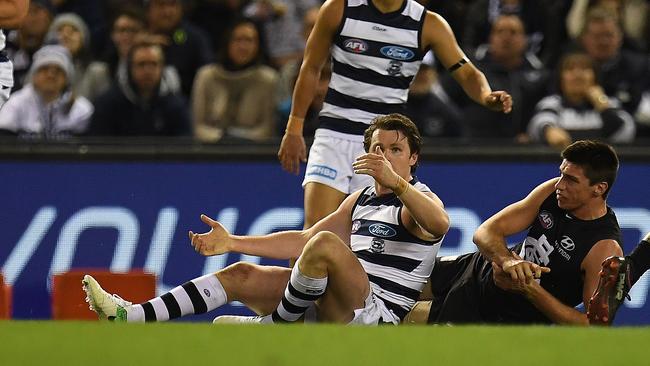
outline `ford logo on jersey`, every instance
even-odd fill
[[[371,224],[369,227],[369,232],[373,234],[374,235],[387,238],[395,236],[397,234],[395,230],[389,226],[379,223],[374,223],[376,224]]]
[[[363,53],[368,50],[368,46],[366,42],[362,40],[358,39],[349,39],[344,42],[344,46],[348,51],[359,54],[359,53]]]
[[[408,49],[402,47],[396,46],[385,46],[380,49],[380,52],[385,56],[397,60],[406,61],[414,58],[415,54],[414,52]]]

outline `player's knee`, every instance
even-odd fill
[[[247,279],[250,278],[255,269],[255,266],[249,263],[245,262],[237,262],[225,268],[217,273],[217,276],[222,283],[241,283],[246,282]]]
[[[301,257],[313,259],[324,259],[332,256],[341,242],[341,239],[334,233],[327,231],[323,231],[318,233],[310,239],[304,248]]]

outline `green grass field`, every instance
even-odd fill
[[[223,325],[217,326],[201,323],[119,324],[88,322],[18,321],[0,321],[0,365],[114,365],[262,365],[266,366],[303,365],[327,365],[336,366],[359,365],[477,365],[481,366],[536,365],[552,366],[559,365],[650,365],[650,328],[505,327],[469,326],[448,327],[444,326],[359,327],[324,325],[253,326]]]

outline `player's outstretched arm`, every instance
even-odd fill
[[[6,28],[8,29],[19,28],[22,23],[23,19],[27,13],[29,6],[29,0],[0,0],[0,28]]]
[[[435,13],[431,12],[427,12],[423,33],[423,39],[426,47],[430,47],[446,69],[450,71],[455,80],[459,83],[467,95],[473,100],[491,110],[506,113],[510,113],[512,106],[512,97],[505,91],[492,91],[492,90],[484,74],[471,63],[459,46],[453,33],[449,25],[442,17]]]
[[[528,283],[535,278],[539,278],[543,272],[549,272],[548,268],[514,257],[507,247],[506,237],[522,231],[529,227],[534,220],[543,201],[554,191],[557,177],[541,184],[534,189],[523,199],[506,207],[481,224],[475,233],[473,239],[481,252],[486,258],[500,266],[514,280]]]
[[[190,243],[196,251],[205,256],[209,256],[232,252],[277,259],[290,259],[298,257],[309,239],[321,231],[329,231],[340,237],[343,242],[349,244],[351,227],[351,212],[353,205],[361,192],[356,192],[346,198],[336,211],[321,220],[309,229],[284,231],[260,236],[241,236],[231,234],[218,222],[202,214],[200,219],[210,227],[210,231],[200,234],[189,231]]]

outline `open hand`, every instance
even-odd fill
[[[228,245],[231,239],[230,234],[220,223],[203,214],[202,213],[201,218],[202,221],[211,227],[210,231],[200,234],[189,231],[189,237],[191,241],[191,244],[197,252],[205,256],[209,256],[221,254],[228,252]]]
[[[381,186],[393,189],[398,181],[397,173],[393,169],[391,164],[386,158],[380,146],[376,146],[373,152],[369,152],[358,157],[353,164],[354,173],[368,175],[374,178]]]

